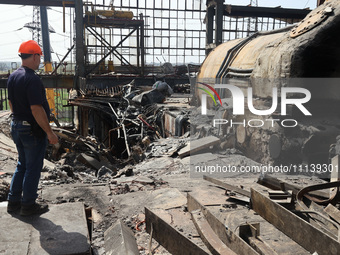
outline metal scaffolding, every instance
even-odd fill
[[[203,22],[205,15],[205,5],[204,1],[190,0],[167,0],[163,1],[149,0],[115,0],[113,4],[123,10],[127,10],[131,11],[136,15],[143,14],[145,22],[145,60],[147,65],[156,65],[168,62],[174,65],[178,65],[192,63],[202,63],[205,57],[205,25]]]

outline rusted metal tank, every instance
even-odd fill
[[[221,98],[222,105],[219,109],[224,111],[222,115],[226,122],[222,125],[229,125],[225,135],[235,134],[238,148],[251,158],[259,162],[266,163],[327,163],[329,146],[340,133],[340,78],[340,14],[340,1],[330,0],[309,13],[307,17],[298,24],[279,30],[264,32],[259,32],[247,38],[229,41],[218,46],[209,54],[203,63],[197,76],[196,89],[196,98],[199,104],[205,91],[201,88],[207,85],[215,86],[216,92]],[[277,90],[277,108],[272,114],[259,116],[250,111],[245,103],[245,113],[241,115],[234,114],[233,107],[233,95],[229,89],[218,88],[217,84],[231,84],[242,90],[245,98],[246,103],[250,87],[253,107],[260,110],[269,109],[274,103],[273,98],[274,92],[273,88]],[[292,89],[286,90],[282,88],[303,88],[310,93],[311,97],[303,105],[312,115],[306,116],[297,105],[283,105],[281,93],[285,91],[291,92],[285,96],[294,100],[306,96]],[[209,110],[218,108],[209,97],[206,103]],[[284,120],[294,120],[296,125],[282,125]],[[241,123],[228,128],[231,121]],[[288,106],[284,115],[280,106]],[[259,124],[254,124],[256,119]]]

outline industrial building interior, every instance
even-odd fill
[[[48,203],[50,210],[45,214],[28,217],[6,213],[7,198],[18,155],[10,134],[11,111],[8,102],[7,79],[21,63],[13,62],[0,65],[0,224],[3,230],[0,234],[0,254],[185,254],[320,254],[340,254],[340,176],[338,169],[340,150],[340,103],[338,89],[340,73],[339,54],[340,0],[314,0],[313,8],[298,8],[261,6],[261,0],[251,0],[241,5],[229,0],[92,0],[0,0],[0,5],[31,6],[32,21],[23,26],[42,47],[43,57],[38,73],[44,85],[51,112],[51,125],[59,140],[58,145],[48,145],[39,185],[39,200]],[[52,37],[56,32],[64,35],[64,54],[57,54]],[[64,31],[57,31],[50,25],[49,15],[54,10]]]

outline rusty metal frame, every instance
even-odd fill
[[[240,237],[246,241],[252,247],[258,252],[262,255],[278,255],[276,251],[272,248],[261,238],[260,233],[260,223],[247,223],[239,226],[239,233]]]
[[[322,205],[326,205],[330,203],[336,203],[339,199],[339,193],[340,181],[335,181],[337,182],[332,182],[314,185],[308,186],[300,190],[297,194],[297,202],[301,208],[308,210],[306,209],[308,209],[304,203],[303,202],[303,198],[304,196],[308,198],[310,200]],[[332,187],[336,187],[335,191],[333,191],[331,196],[327,199],[323,200],[312,197],[306,193],[319,190],[330,188],[334,188]]]
[[[314,214],[318,216],[324,220],[325,221],[327,221],[332,224],[336,227],[338,231],[338,235],[337,236],[335,235],[326,228],[326,229],[321,226],[323,229],[323,231],[326,231],[328,235],[329,235],[334,238],[338,238],[337,239],[340,243],[340,225],[338,223],[327,217],[321,213],[316,211],[310,210],[294,210],[294,213],[301,213]],[[315,222],[317,222],[316,220]]]
[[[285,182],[269,175],[262,176],[264,177],[258,179],[257,183],[258,183],[271,189],[276,190],[292,190],[292,191],[295,196],[302,188],[302,187]],[[314,196],[316,196],[322,198],[326,198],[327,196],[327,194],[318,190],[317,190],[310,193]]]
[[[205,244],[211,252],[213,254],[220,255],[218,254],[231,255],[236,255],[236,253],[234,252],[220,240],[207,221],[200,210],[196,210],[198,211],[192,211],[191,213],[192,219],[197,230],[201,237],[201,238]]]
[[[316,252],[320,255],[337,255],[340,248],[340,243],[336,240],[321,231],[280,205],[270,200],[270,199],[254,189],[251,189],[251,195],[252,209],[269,222],[308,251],[312,253]]]
[[[197,210],[201,210],[207,221],[216,234],[220,239],[224,243],[233,251],[238,254],[243,255],[258,255],[258,253],[251,247],[241,238],[231,230],[226,228],[224,224],[212,213],[208,209],[207,207],[203,205],[189,192],[187,195],[187,204],[189,212]]]
[[[251,195],[252,194],[248,191],[235,186],[229,184],[221,181],[204,175],[203,178],[203,179],[215,184],[219,186],[224,188],[225,189],[233,191],[247,197],[250,197]]]
[[[172,254],[177,255],[175,254],[182,255],[189,255],[193,254],[198,255],[208,255],[208,253],[203,250],[192,242],[178,231],[172,227],[166,222],[155,214],[151,209],[145,207],[146,231],[151,234],[152,231],[152,237],[160,243],[165,248]]]

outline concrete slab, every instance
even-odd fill
[[[60,184],[62,185],[50,186],[45,186],[43,190],[42,197],[44,200],[51,201],[57,201],[64,200],[68,201],[72,199],[72,200],[77,201],[79,199],[83,199],[80,201],[86,201],[86,204],[100,211],[106,211],[110,204],[110,198],[109,196],[111,192],[109,186],[110,185],[104,186],[95,186],[91,184]]]
[[[24,254],[33,255],[37,254],[41,255],[48,254],[90,254],[90,243],[84,207],[83,203],[69,203],[58,205],[50,205],[50,211],[39,216],[35,216],[23,217],[17,214],[10,215],[6,211],[6,207],[0,206],[0,225],[7,231],[0,231],[0,254]]]
[[[114,199],[114,207],[120,209],[117,209],[118,213],[118,217],[124,217],[127,215],[136,215],[144,211],[144,207],[148,207],[153,209],[158,208],[166,210],[172,208],[177,208],[186,205],[187,200],[185,196],[178,189],[172,188],[164,188],[159,190],[149,191],[134,192],[118,195],[116,195]]]
[[[164,210],[172,208],[177,208],[186,205],[187,200],[186,196],[181,193],[178,189],[170,188],[166,188],[162,189],[156,190],[151,193],[152,198],[146,206],[150,208],[164,209]]]
[[[27,251],[29,247],[29,241],[8,242],[5,243],[0,241],[0,254],[12,255],[16,255],[23,254],[23,251]]]
[[[220,139],[216,137],[212,136],[207,136],[209,137],[204,137],[197,140],[192,141],[186,146],[180,150],[178,152],[179,157],[182,158],[198,152],[209,148],[209,147],[217,144],[220,143]]]

